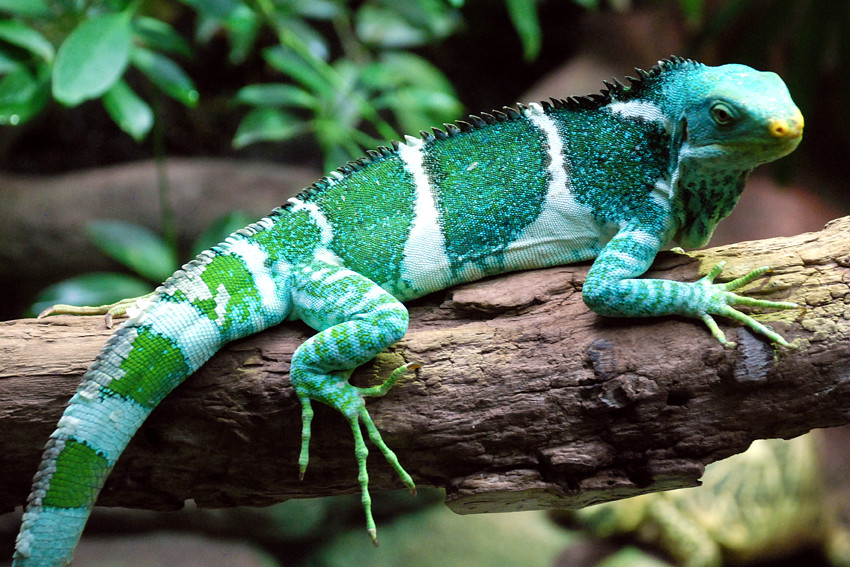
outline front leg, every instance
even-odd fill
[[[289,377],[302,405],[302,441],[298,470],[303,479],[309,460],[310,425],[313,415],[311,400],[322,402],[340,411],[347,419],[352,432],[368,534],[377,546],[376,528],[372,516],[366,463],[368,452],[361,430],[361,424],[366,427],[368,436],[398,473],[403,483],[415,494],[415,486],[411,477],[400,465],[395,454],[383,441],[365,406],[364,397],[383,396],[405,372],[420,367],[413,362],[394,370],[383,384],[369,388],[358,388],[347,382],[354,368],[372,359],[380,352],[403,337],[408,325],[408,311],[398,300],[364,276],[343,268],[316,262],[310,265],[295,269],[292,292],[296,315],[320,332],[303,343],[294,353]]]
[[[776,332],[733,307],[740,305],[766,308],[785,309],[798,308],[796,303],[758,300],[731,292],[769,271],[768,267],[761,267],[731,282],[719,284],[713,282],[726,263],[717,264],[708,275],[696,282],[682,282],[654,279],[636,279],[648,270],[662,244],[659,237],[638,227],[628,227],[621,230],[608,244],[595,261],[584,284],[583,295],[585,303],[596,312],[602,315],[617,317],[635,317],[679,315],[701,319],[708,327],[714,337],[727,348],[734,348],[735,343],[728,341],[713,319],[715,315],[731,317],[782,346],[790,346],[785,339]]]

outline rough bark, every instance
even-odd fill
[[[847,307],[850,217],[831,222],[822,232],[733,245],[686,255],[661,253],[649,276],[693,281],[721,259],[729,261],[722,279],[735,278],[762,264],[774,266],[774,272],[747,287],[750,296],[799,302],[807,308],[761,315],[797,347],[779,350],[728,320],[719,321],[738,348],[724,350],[699,322],[672,317],[640,320],[606,319],[587,310],[579,294],[588,265],[517,273],[451,289],[411,303],[411,327],[405,339],[356,372],[353,381],[370,385],[403,361],[421,360],[423,367],[400,382],[383,398],[366,403],[385,439],[420,485],[445,486],[450,507],[459,512],[503,511],[547,507],[573,507],[650,491],[695,485],[706,463],[743,451],[754,438],[797,436],[809,429],[850,423],[850,381],[846,362],[850,348],[850,311]],[[227,346],[163,402],[133,440],[101,495],[100,504],[172,510],[191,497],[201,506],[266,505],[290,498],[357,491],[356,473],[350,432],[341,417],[328,408],[316,407],[310,465],[304,481],[298,481],[297,462],[301,413],[287,376],[290,353],[311,331],[298,324],[282,326]],[[7,510],[24,500],[44,442],[83,373],[109,335],[100,317],[60,318],[0,322],[0,509]],[[401,488],[393,471],[374,449],[369,464],[373,490]]]

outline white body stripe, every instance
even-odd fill
[[[655,184],[653,190],[665,196],[668,200],[672,200],[674,196],[675,192],[675,188],[673,183],[669,180],[665,178],[660,178]]]
[[[91,401],[78,394],[72,401],[59,421],[57,429],[53,436],[64,436],[84,443],[101,454],[111,463],[116,462],[132,436],[151,412],[152,408],[146,408],[135,402],[118,396],[105,396],[95,401]]]
[[[120,367],[128,355],[138,334],[137,328],[125,324],[114,336],[111,341],[110,348],[102,351],[95,363],[91,366],[86,374],[86,380],[78,388],[77,392],[82,398],[93,399],[99,395],[99,386],[106,386],[113,380],[123,377],[126,372]]]
[[[635,263],[635,259],[632,255],[625,252],[618,251],[614,250],[606,251],[606,258],[609,262],[614,259],[620,260],[625,267],[628,272],[633,271],[633,267]]]
[[[630,230],[628,233],[632,241],[637,242],[645,246],[657,249],[662,244],[658,236],[643,230]]]
[[[413,292],[417,295],[445,288],[449,284],[452,272],[446,252],[445,237],[443,233],[435,201],[435,191],[424,168],[422,151],[424,146],[420,143],[398,144],[398,154],[414,181],[416,197],[413,223],[404,250],[401,268],[401,277],[410,283]],[[402,295],[401,300],[407,299]]]
[[[547,264],[551,265],[575,262],[594,257],[616,232],[616,226],[600,226],[593,217],[590,208],[576,201],[573,194],[564,144],[554,120],[546,114],[530,111],[526,117],[544,134],[550,159],[547,170],[550,180],[545,201],[540,216],[522,231],[516,240],[510,244],[504,254],[505,264],[511,269],[522,269]]]
[[[319,207],[314,203],[306,203],[297,198],[291,198],[287,201],[291,204],[289,212],[296,214],[302,211],[306,212],[311,218],[319,229],[320,233],[320,244],[314,252],[313,256],[315,259],[331,265],[339,266],[343,265],[342,259],[332,251],[329,247],[333,239],[334,233],[333,227]]]
[[[184,355],[190,372],[195,372],[221,345],[221,333],[216,323],[199,313],[191,304],[184,302],[174,302],[160,301],[155,303],[137,319],[136,324],[148,326],[152,332],[173,340]],[[176,328],[182,331],[178,334],[174,333]]]
[[[213,299],[213,295],[206,282],[196,275],[200,273],[193,269],[192,272],[187,273],[187,277],[180,281],[179,289],[186,295],[188,301],[192,302]],[[177,288],[173,286],[169,286],[169,290],[172,294]]]
[[[544,134],[548,148],[549,162],[547,169],[550,179],[547,197],[552,197],[571,190],[563,142],[553,119],[544,114],[536,113],[530,113],[529,120]]]
[[[259,294],[261,303],[270,312],[266,322],[271,325],[279,323],[288,310],[288,306],[284,302],[284,298],[278,289],[270,269],[266,265],[269,256],[257,243],[244,239],[234,239],[227,248],[227,252],[241,258],[252,275],[255,286]],[[226,312],[226,307],[229,293],[226,300],[220,303],[219,296],[226,292],[221,285],[218,291],[224,292],[216,294],[216,313],[221,307],[222,313]]]
[[[230,294],[222,282],[216,289],[215,300],[216,307],[215,310],[217,317],[216,321],[222,321],[226,317],[227,309],[227,305],[231,297]]]
[[[614,101],[602,108],[614,114],[626,118],[638,118],[650,122],[661,124],[668,133],[672,131],[672,122],[665,116],[660,107],[647,101],[641,101],[634,100],[630,101]]]
[[[625,118],[635,118],[654,123],[661,124],[667,134],[673,134],[675,123],[667,117],[659,106],[647,101],[631,100],[633,101],[614,101],[602,108],[613,114]],[[678,177],[678,166],[673,173],[672,179],[663,178],[658,180],[654,185],[652,198],[660,204],[663,200],[670,201],[674,198]],[[680,152],[687,153],[687,141]],[[669,204],[664,204],[664,209],[669,211]],[[681,162],[683,153],[680,153],[679,158]]]
[[[290,212],[295,213],[302,211],[307,212],[314,221],[320,230],[321,237],[320,238],[322,245],[327,245],[333,240],[333,227],[327,219],[324,214],[315,203],[306,203],[297,198],[291,198],[287,201],[291,204]]]

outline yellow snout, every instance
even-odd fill
[[[795,116],[788,119],[775,118],[770,120],[768,124],[768,129],[770,134],[777,138],[793,139],[801,136],[804,126],[804,119],[798,108]]]

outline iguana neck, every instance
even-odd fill
[[[680,164],[676,196],[674,203],[674,213],[680,221],[674,240],[686,248],[698,248],[707,244],[718,223],[730,213],[739,199],[751,170],[727,169],[699,164],[696,160],[683,160]]]

